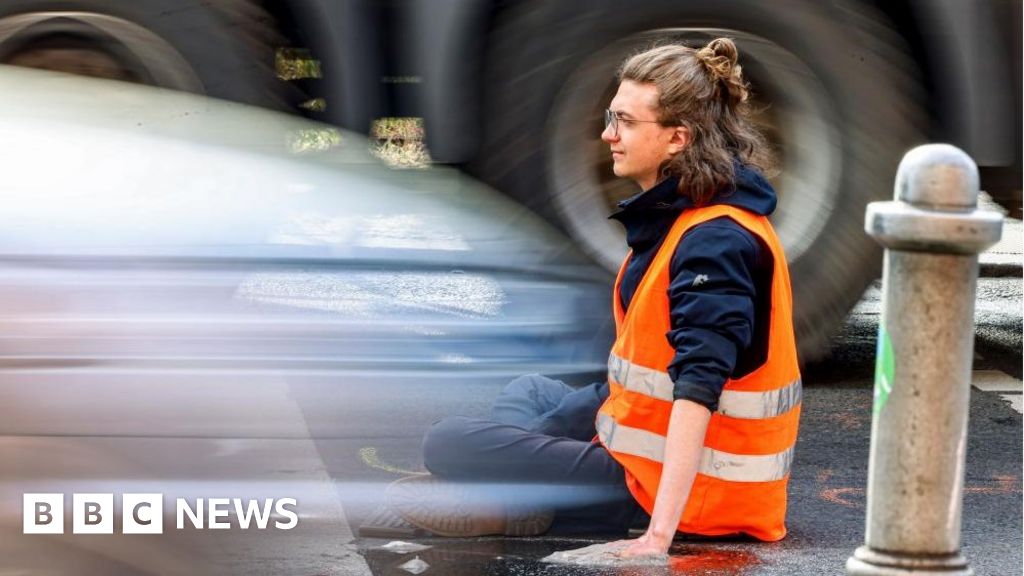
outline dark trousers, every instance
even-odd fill
[[[481,486],[508,505],[525,508],[555,510],[553,533],[625,533],[631,525],[648,518],[626,488],[624,470],[601,445],[591,441],[596,434],[594,422],[597,411],[608,394],[607,384],[595,384],[579,389],[539,375],[527,375],[513,380],[496,399],[489,419],[454,417],[435,422],[424,437],[424,462],[431,473],[443,478]]]

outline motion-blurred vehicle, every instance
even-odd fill
[[[720,34],[737,39],[746,73],[755,88],[763,126],[780,152],[783,167],[775,182],[782,198],[774,220],[791,262],[798,341],[805,360],[821,354],[831,333],[880,270],[880,249],[861,231],[864,205],[890,196],[897,161],[910,146],[929,141],[948,141],[965,149],[982,167],[983,187],[1019,218],[1021,199],[1021,2],[1017,0],[782,0],[640,0],[626,4],[585,0],[100,0],[9,0],[0,7],[0,61],[124,79],[284,109],[296,110],[365,133],[374,119],[389,116],[423,117],[431,156],[439,162],[457,165],[568,231],[583,251],[612,271],[624,255],[621,230],[606,218],[616,202],[634,191],[612,176],[607,148],[600,140],[602,110],[613,95],[615,66],[630,52],[664,39],[698,44]],[[283,73],[275,62],[302,53],[308,65]]]
[[[537,372],[580,384],[603,376],[612,335],[609,275],[575,248],[570,240],[521,205],[447,167],[393,171],[369,154],[366,138],[290,115],[168,90],[0,65],[0,392],[0,549],[5,568],[47,573],[212,573],[217,565],[232,573],[290,573],[348,545],[361,506],[371,506],[385,483],[419,466],[419,441],[429,423],[447,414],[484,414],[500,389],[517,375]],[[171,532],[163,539],[21,535],[22,493],[67,493],[121,493],[162,491],[170,508],[174,497],[298,497],[304,545],[283,552],[286,534]],[[316,542],[318,554],[307,554],[302,546]]]

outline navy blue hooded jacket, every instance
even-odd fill
[[[727,378],[739,378],[760,366],[766,359],[773,261],[771,250],[756,236],[728,217],[720,217],[692,227],[682,238],[671,261],[669,290],[671,329],[666,336],[677,353],[667,370],[674,383],[674,397],[688,399],[715,410]],[[691,200],[676,193],[678,180],[669,178],[650,189],[619,203],[620,210],[611,216],[625,226],[628,246],[633,250],[621,281],[619,297],[625,311],[670,228],[683,210],[694,207]],[[720,190],[707,205],[728,204],[762,215],[770,215],[778,203],[774,190],[764,177],[754,169],[736,164],[735,186]]]

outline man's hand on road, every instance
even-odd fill
[[[636,539],[630,540],[623,540],[611,543],[622,546],[614,552],[616,556],[623,558],[634,558],[644,556],[666,556],[670,547],[672,542],[671,538],[666,541],[653,535],[649,532]]]
[[[592,545],[582,548],[557,552],[546,557],[544,561],[557,563],[607,567],[643,565],[647,566],[664,565],[668,563],[667,546],[663,546],[650,538],[643,537],[633,540],[622,540]]]

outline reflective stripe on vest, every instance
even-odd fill
[[[760,419],[780,416],[788,412],[801,403],[802,397],[802,381],[799,379],[781,388],[765,391],[746,391],[724,390],[720,396],[718,412],[726,416],[741,419]],[[635,364],[612,353],[608,361],[608,371],[610,378],[627,390],[669,402],[674,400],[674,385],[668,373]]]
[[[703,447],[698,472],[705,475],[727,481],[738,482],[767,482],[781,480],[789,474],[794,455],[793,447],[775,454],[763,455],[738,455]],[[603,442],[609,449],[619,453],[642,457],[661,463],[664,461],[665,437],[648,431],[619,424],[610,416],[599,412],[596,423],[598,434]]]
[[[613,458],[624,467],[627,489],[646,512],[653,513],[662,474],[675,385],[668,376],[668,367],[678,353],[665,335],[672,330],[670,291],[672,260],[684,235],[696,226],[720,217],[729,217],[760,240],[772,253],[771,287],[762,295],[770,298],[770,313],[763,328],[767,336],[767,350],[762,364],[740,379],[726,381],[716,413],[710,418],[697,464],[698,471],[676,530],[713,536],[742,532],[762,540],[775,541],[785,536],[786,489],[794,452],[802,390],[792,322],[792,292],[783,247],[767,218],[729,205],[715,205],[683,211],[667,234],[636,290],[628,311],[623,309],[619,295],[630,255],[619,270],[611,300],[617,333],[608,370],[609,395],[598,412],[598,436]]]

